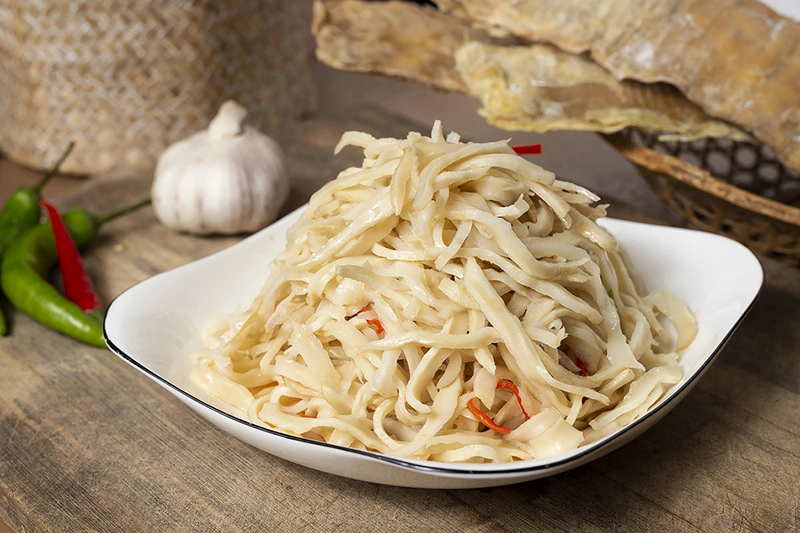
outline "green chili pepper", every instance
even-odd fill
[[[47,172],[39,183],[32,187],[24,186],[17,189],[8,200],[0,213],[0,258],[2,258],[12,241],[24,232],[39,223],[41,212],[39,204],[42,189],[51,178],[57,174],[61,165],[73,149],[75,143],[70,143],[65,151],[60,157],[51,170]],[[0,335],[7,335],[7,326],[4,314],[0,308]]]
[[[3,259],[0,274],[3,289],[9,300],[19,310],[45,325],[66,335],[88,344],[105,347],[101,322],[64,297],[46,281],[48,274],[57,263],[55,240],[50,222],[45,222],[30,229],[12,242]],[[84,210],[72,210],[63,215],[63,220],[78,249],[85,249],[94,240],[100,227],[107,222],[150,203],[149,199],[105,217],[97,217]]]

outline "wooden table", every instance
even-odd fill
[[[635,441],[589,465],[546,479],[508,487],[458,491],[415,490],[369,484],[320,473],[272,457],[237,440],[198,417],[175,398],[108,351],[77,344],[16,313],[13,317],[13,335],[0,341],[0,516],[17,532],[66,531],[454,531],[797,531],[800,519],[800,271],[763,259],[767,281],[760,299],[716,363],[686,399],[662,421]],[[86,256],[91,274],[106,301],[138,281],[224,248],[236,240],[231,238],[202,239],[173,233],[160,226],[149,209],[110,224]],[[357,127],[378,135],[402,135],[415,126],[377,111],[362,111],[344,116],[309,121],[294,129],[286,146],[295,190],[287,210],[299,204],[324,181],[346,165],[359,163],[355,152],[333,158],[330,151],[343,130]],[[58,203],[61,207],[86,206],[101,214],[147,194],[150,176],[95,180],[76,187]],[[641,213],[617,205],[612,216],[642,219]]]

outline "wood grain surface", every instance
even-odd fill
[[[522,531],[796,531],[800,521],[800,271],[763,259],[767,280],[760,299],[709,372],[681,404],[652,429],[619,450],[578,469],[538,481],[493,489],[441,491],[395,488],[335,477],[288,463],[242,443],[199,417],[159,386],[108,351],[79,344],[14,313],[11,336],[0,341],[0,517],[17,532],[310,531],[420,531],[461,532]],[[236,238],[198,238],[169,232],[146,210],[108,225],[85,258],[105,302],[140,280],[229,246]],[[359,153],[352,149],[334,158],[331,150],[342,131],[356,127],[377,135],[403,135],[416,126],[376,110],[363,110],[343,116],[312,120],[297,126],[285,147],[295,190],[286,211],[302,203],[312,191],[347,165],[359,163]],[[60,207],[83,206],[101,214],[148,194],[150,176],[93,180],[59,203]],[[623,206],[614,206],[612,216],[642,220],[643,215]]]

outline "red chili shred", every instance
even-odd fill
[[[535,144],[533,145],[528,145],[512,146],[511,148],[519,155],[542,155],[542,148],[541,144]]]
[[[385,331],[380,320],[376,318],[374,319],[368,319],[366,320],[367,324],[368,324],[375,327],[376,329],[376,333],[380,334],[384,332]]]
[[[383,333],[385,330],[379,318],[366,319],[367,324],[376,328],[376,332],[379,334]],[[356,312],[354,316],[356,316],[362,313],[369,311],[370,309],[369,305],[363,307]]]
[[[474,402],[475,397],[467,401],[467,409],[483,424],[487,427],[502,434],[508,434],[512,432],[512,429],[495,423],[488,415],[477,407]],[[526,420],[531,418],[524,408],[518,387],[512,382],[508,380],[502,379],[497,382],[496,388],[507,390],[513,393]]]
[[[576,361],[575,362],[579,369],[579,375],[584,377],[589,375],[589,372],[588,367],[585,361],[583,361],[580,357],[576,357]]]
[[[512,430],[509,428],[497,424],[485,413],[478,408],[474,403],[474,397],[467,401],[467,409],[484,425],[493,430],[503,434],[510,434]]]
[[[529,415],[526,411],[523,405],[520,393],[518,387],[512,382],[504,379],[500,379],[497,384],[497,388],[507,390],[513,393],[526,420],[530,419]]]

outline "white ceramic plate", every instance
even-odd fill
[[[268,262],[285,247],[285,232],[299,217],[300,209],[266,229],[221,252],[144,281],[121,294],[108,308],[104,326],[107,343],[112,351],[164,387],[205,418],[237,438],[278,457],[325,472],[366,481],[400,486],[434,488],[471,488],[510,484],[552,475],[589,462],[627,443],[658,421],[686,395],[712,363],[756,299],[763,282],[763,269],[751,252],[735,241],[707,233],[607,219],[603,224],[620,240],[650,289],[663,287],[685,301],[698,318],[699,334],[682,358],[683,380],[672,388],[654,409],[645,416],[610,437],[554,458],[505,464],[462,465],[403,459],[310,441],[252,425],[240,413],[204,393],[189,380],[190,353],[202,347],[199,332],[211,317],[247,307],[266,279]]]

